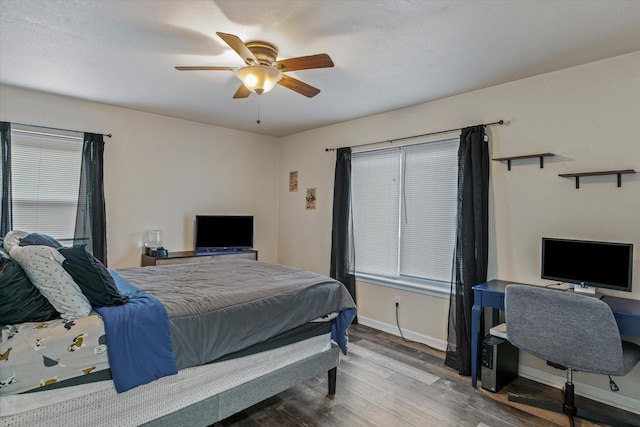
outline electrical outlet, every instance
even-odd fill
[[[395,296],[395,305],[398,306],[399,306],[401,298],[399,297],[401,296]]]

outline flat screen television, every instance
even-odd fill
[[[195,251],[201,251],[241,250],[253,247],[254,225],[254,216],[207,215],[197,215],[195,219],[195,224],[194,228],[195,234]]]
[[[575,292],[595,293],[595,288],[603,288],[631,292],[632,286],[633,244],[549,238],[542,237],[542,278],[575,284]]]

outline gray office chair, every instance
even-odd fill
[[[631,371],[640,359],[640,346],[621,340],[618,328],[611,309],[605,302],[593,297],[536,286],[514,285],[506,286],[505,297],[505,311],[508,340],[515,346],[546,361],[552,366],[567,370],[567,378],[564,391],[564,402],[556,402],[532,399],[510,395],[509,400],[565,414],[569,417],[572,426],[574,426],[573,416],[593,421],[619,425],[624,424],[609,417],[575,408],[574,399],[574,386],[572,382],[572,374],[573,370],[607,375],[622,376]]]

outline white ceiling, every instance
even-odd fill
[[[448,0],[318,0],[314,1],[274,0],[0,0],[0,83],[273,136],[281,136],[412,105],[640,50],[640,0]],[[280,86],[263,95],[236,100],[231,99],[240,82],[231,71],[175,71],[174,65],[244,65],[239,56],[215,35],[216,31],[235,34],[245,41],[261,39],[279,46],[279,59],[322,53],[330,54],[336,67],[292,72],[292,76],[320,89],[322,93],[311,99]]]

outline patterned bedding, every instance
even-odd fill
[[[110,376],[104,325],[99,315],[93,311],[88,317],[70,321],[60,319],[44,322],[9,325],[2,328],[0,343],[0,396],[15,394],[31,390],[42,390],[63,385],[65,379],[85,376],[102,378]]]

